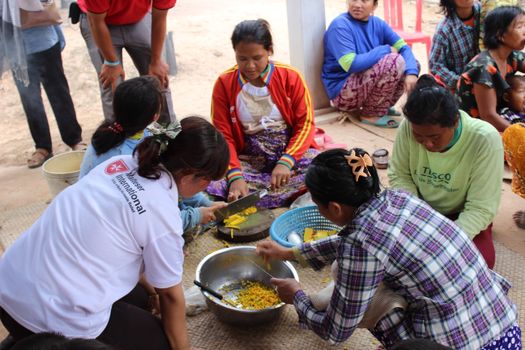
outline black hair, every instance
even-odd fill
[[[517,81],[525,82],[525,76],[523,75],[511,75],[506,78],[506,80],[507,82],[511,88],[512,89],[514,88],[515,84],[516,80]]]
[[[263,19],[259,19],[255,20],[245,20],[236,25],[232,34],[231,39],[234,50],[240,42],[253,43],[259,44],[263,46],[265,50],[269,51],[273,50],[273,45],[272,36],[269,23]]]
[[[161,86],[159,80],[153,76],[142,76],[127,80],[118,85],[115,91],[113,101],[113,106],[115,121],[104,121],[96,130],[92,137],[92,144],[97,155],[103,154],[107,152],[111,149],[123,143],[125,139],[136,134],[141,131],[152,122],[155,114],[159,113],[162,103]]]
[[[500,6],[489,12],[485,18],[484,23],[484,34],[483,43],[487,49],[497,49],[501,44],[501,38],[515,19],[520,15],[525,14],[525,13],[520,7],[514,6]]]
[[[403,108],[403,112],[406,118],[412,123],[418,125],[438,125],[442,127],[453,127],[459,116],[459,111],[457,102],[455,98],[449,90],[439,85],[431,75],[425,74],[420,77],[417,82],[415,87],[408,97],[405,105]]]
[[[456,5],[454,0],[440,0],[440,4],[439,5],[441,8],[441,12],[447,17],[451,17],[455,15],[456,13]]]
[[[430,340],[426,339],[418,338],[420,339],[414,339],[404,340],[397,343],[388,349],[390,350],[452,350],[452,348],[445,346]]]
[[[168,141],[167,148],[159,156],[160,145],[158,136],[151,136],[144,139],[133,152],[138,154],[138,174],[143,177],[151,179],[158,179],[164,169],[173,174],[187,175],[192,174],[212,180],[221,179],[225,174],[230,158],[228,146],[222,134],[211,124],[200,116],[189,116],[180,121],[182,131],[173,139],[163,139]]]
[[[79,338],[69,339],[62,335],[57,333],[45,332],[31,335],[15,343],[11,349],[12,350],[117,350],[113,347],[103,343],[95,339],[83,339]]]
[[[350,150],[340,149],[328,150],[316,156],[308,168],[305,178],[305,184],[314,200],[324,206],[327,206],[329,202],[335,202],[348,205],[356,208],[378,194],[380,191],[380,181],[375,167],[372,165],[362,169],[368,176],[360,176],[357,181],[354,172],[347,159],[352,153],[359,157],[369,156],[367,152],[359,148],[354,148]]]

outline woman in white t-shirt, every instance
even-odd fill
[[[179,123],[152,129],[153,136],[148,137],[137,147],[134,156],[118,156],[107,160],[74,185],[61,192],[37,221],[5,253],[0,260],[0,319],[15,341],[39,332],[56,332],[69,337],[94,338],[121,349],[189,349],[190,345],[186,329],[184,300],[182,284],[183,262],[183,232],[178,203],[179,196],[189,197],[206,188],[211,180],[222,178],[226,171],[229,159],[229,151],[223,136],[210,123],[199,117],[187,117]],[[137,283],[142,272],[160,297],[161,320],[146,311],[148,295]]]

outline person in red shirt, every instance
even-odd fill
[[[160,80],[164,88],[163,94],[165,99],[164,107],[159,120],[166,122],[174,118],[173,110],[170,92],[168,86],[168,66],[161,57],[166,31],[166,23],[168,10],[175,6],[176,0],[77,0],[78,6],[83,12],[80,17],[80,28],[88,49],[91,60],[99,76],[103,109],[105,120],[113,121],[112,93],[117,84],[125,78],[122,62],[122,49],[126,49],[140,75],[154,75]]]
[[[313,108],[308,88],[300,73],[292,66],[270,61],[270,57],[273,53],[272,35],[267,21],[260,19],[243,21],[236,26],[231,39],[236,57],[237,65],[221,74],[217,80],[213,89],[211,118],[214,125],[226,138],[230,151],[230,162],[228,171],[225,179],[212,183],[208,188],[208,193],[218,197],[233,200],[248,194],[250,190],[265,189],[271,187],[272,191],[259,202],[258,206],[270,208],[283,206],[300,193],[304,185],[304,175],[309,164],[318,152],[315,148]]]

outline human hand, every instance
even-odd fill
[[[200,224],[206,224],[216,219],[215,215],[215,211],[221,208],[227,207],[227,203],[223,202],[214,202],[211,206],[207,207],[200,207],[199,210],[201,215],[201,219]]]
[[[405,78],[404,85],[405,91],[407,94],[408,95],[411,93],[415,86],[417,82],[417,78],[418,79],[416,75],[406,75]]]
[[[268,241],[263,241],[257,244],[256,249],[256,254],[262,257],[265,262],[268,262],[269,259],[286,260],[292,260],[294,257],[292,249],[283,247],[275,242],[266,240]]]
[[[114,66],[110,66],[103,64],[102,67],[101,72],[99,75],[99,80],[104,88],[111,86],[112,90],[114,91],[118,83],[119,78],[124,81],[125,77],[125,73],[121,64]]]
[[[394,46],[390,46],[391,53],[395,53],[394,54],[398,53],[398,48],[397,50]]]
[[[300,284],[296,280],[292,278],[281,279],[279,278],[273,278],[269,280],[272,285],[276,286],[276,290],[281,300],[282,301],[287,304],[293,304],[293,300],[295,295],[301,288]]]
[[[159,295],[155,293],[156,294],[151,294],[148,296],[148,300],[147,307],[150,312],[154,315],[160,315],[160,302]]]
[[[230,184],[229,189],[227,200],[229,202],[236,200],[247,195],[248,195],[249,191],[248,186],[245,180],[241,178],[236,180]]]
[[[289,181],[291,174],[291,170],[286,166],[282,164],[277,164],[274,168],[271,175],[271,187],[274,189],[278,189],[286,185]]]
[[[167,88],[169,84],[168,74],[169,70],[169,67],[163,60],[159,59],[155,60],[150,63],[149,68],[148,74],[151,75],[156,76],[159,80],[162,86],[162,87]]]

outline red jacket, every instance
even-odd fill
[[[263,78],[267,86],[272,99],[280,112],[284,120],[292,129],[291,138],[279,162],[289,164],[291,168],[303,155],[306,150],[312,147],[317,148],[314,139],[314,122],[313,107],[308,87],[298,70],[288,65],[275,62],[271,62],[269,71]],[[230,152],[230,162],[227,177],[230,182],[241,175],[238,154],[244,150],[244,134],[242,125],[236,110],[236,99],[246,81],[240,74],[238,67],[234,66],[220,75],[213,88],[211,115],[212,121],[216,128],[222,132],[228,143]]]

